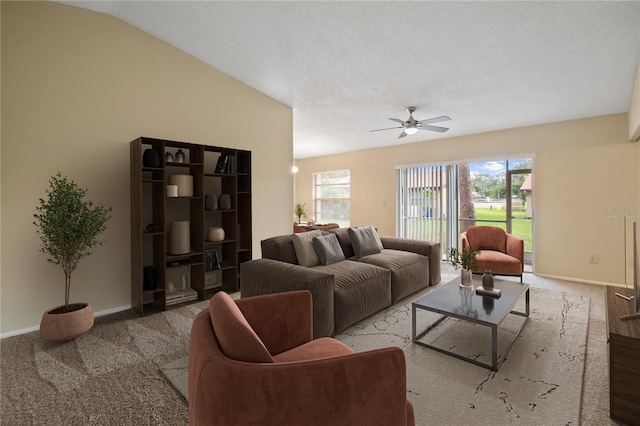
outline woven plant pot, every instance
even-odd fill
[[[60,306],[49,310],[44,313],[41,320],[39,333],[42,340],[61,342],[72,340],[87,332],[94,325],[94,319],[91,305],[87,303],[77,303],[73,304],[69,304],[69,311],[65,313],[65,306]]]

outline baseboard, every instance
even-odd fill
[[[542,277],[555,279],[567,281],[577,282],[589,284],[593,284],[605,286],[623,287],[627,287],[625,284],[609,282],[605,282],[593,280],[588,280],[572,277],[558,276],[556,275],[537,273],[532,274],[534,275]]]
[[[0,333],[0,340],[10,337],[24,334],[40,330],[39,329],[39,325],[34,326],[23,329],[11,331],[4,333]],[[131,305],[126,305],[128,306],[124,306],[103,310],[98,312],[94,312],[94,317],[99,317],[131,309]]]

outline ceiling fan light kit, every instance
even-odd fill
[[[371,130],[371,132],[395,129],[404,129],[398,138],[402,138],[416,133],[420,130],[425,130],[443,133],[449,130],[449,128],[430,125],[432,124],[450,120],[450,117],[445,115],[419,121],[415,120],[412,115],[416,108],[417,107],[408,107],[406,112],[409,112],[409,118],[405,121],[395,118],[389,118],[389,119],[402,125],[400,126],[389,128]]]

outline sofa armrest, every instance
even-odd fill
[[[250,297],[236,300],[236,303],[248,322],[269,351],[272,356],[280,353],[309,342],[313,339],[312,312],[312,297],[310,292],[306,290],[291,292],[279,293]]]
[[[385,236],[380,238],[384,248],[411,252],[425,256],[429,258],[429,285],[434,285],[441,281],[441,262],[442,256],[440,243],[422,240],[394,237],[389,237]]]
[[[215,339],[207,313],[196,319],[191,344],[189,370],[189,409],[191,425],[216,424],[304,425],[319,426],[341,424],[380,426],[407,424],[408,409],[406,395],[406,368],[403,351],[398,348],[387,348],[318,360],[273,364],[256,364],[231,360],[217,353]],[[199,327],[205,331],[198,332]]]
[[[313,317],[313,338],[325,337],[334,335],[334,276],[314,269],[270,259],[257,259],[241,264],[241,298],[265,294],[279,293],[300,290],[309,290],[312,295]]]
[[[524,270],[524,241],[516,236],[510,234],[506,234],[506,254],[516,258],[520,261],[522,268],[522,273]]]

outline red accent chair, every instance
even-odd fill
[[[190,341],[189,364],[189,425],[315,425],[319,426],[334,425],[401,426],[414,425],[414,411],[406,395],[406,369],[403,351],[396,347],[372,350],[357,353],[334,338],[312,339],[312,297],[308,290],[249,297],[234,301],[224,292],[219,292],[210,300],[209,307],[200,312],[194,320]]]
[[[506,233],[503,229],[493,226],[472,226],[461,234],[462,251],[469,247],[480,250],[480,254],[476,258],[476,262],[480,269],[477,273],[481,273],[486,270],[490,270],[492,274],[497,275],[519,276],[521,283],[523,278],[524,264],[524,243],[522,239]]]

